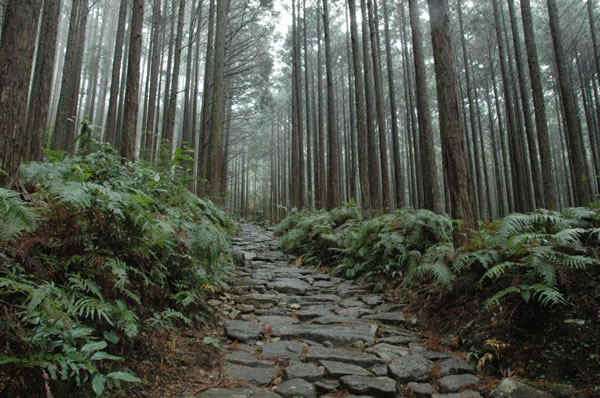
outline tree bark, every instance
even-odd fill
[[[61,0],[46,0],[42,13],[42,21],[38,43],[36,62],[33,78],[28,120],[22,157],[27,160],[40,160],[42,155],[42,146],[47,131],[49,107],[52,91],[52,81],[55,65],[57,37],[61,6]]]
[[[428,0],[436,78],[437,92],[440,115],[440,131],[442,139],[442,149],[447,175],[452,205],[455,217],[462,219],[463,223],[463,231],[459,231],[455,239],[456,244],[465,243],[471,230],[477,228],[477,222],[472,204],[471,178],[467,161],[464,135],[461,126],[459,108],[457,100],[457,79],[453,56],[452,46],[449,29],[448,7],[447,0]]]
[[[382,205],[384,212],[390,211],[390,199],[391,201],[389,170],[387,137],[385,125],[385,104],[383,96],[383,89],[379,43],[379,37],[377,29],[379,25],[378,21],[376,3],[374,0],[367,0],[368,19],[372,61],[373,67],[373,76],[377,122],[378,128],[380,161],[381,169],[382,195]]]
[[[131,161],[135,161],[136,151],[136,138],[139,101],[140,67],[141,61],[142,39],[142,33],[144,9],[144,0],[134,0],[133,5],[131,23],[128,67],[124,110],[121,152],[122,157]]]
[[[156,116],[158,87],[160,67],[161,37],[160,31],[161,15],[161,0],[154,0],[153,11],[153,24],[154,34],[152,44],[152,57],[150,75],[149,100],[147,123],[145,127],[146,138],[144,155],[146,161],[151,162],[154,145],[154,140],[156,136],[155,127],[157,124]]]
[[[171,81],[170,96],[168,103],[164,135],[164,138],[167,143],[169,151],[169,158],[175,144],[175,122],[177,106],[177,100],[179,85],[179,77],[182,54],[183,30],[185,19],[185,0],[179,0],[177,30],[175,42],[174,59],[174,63]]]
[[[376,120],[376,106],[374,96],[373,66],[370,56],[370,48],[367,9],[366,0],[361,0],[362,38],[362,45],[364,68],[363,78],[365,83],[365,96],[367,127],[367,141],[370,183],[369,184],[371,199],[371,208],[378,210],[382,210],[381,197],[381,179],[380,160],[378,154],[375,128]]]
[[[416,94],[418,114],[420,141],[420,146],[422,153],[421,159],[423,174],[423,180],[424,204],[425,208],[438,212],[441,212],[441,205],[437,175],[433,138],[433,133],[427,85],[427,81],[422,42],[422,36],[420,24],[420,19],[417,0],[409,0],[409,11],[412,34],[414,68],[415,68]]]
[[[527,58],[530,75],[532,95],[533,99],[538,141],[540,154],[543,191],[543,206],[549,209],[558,209],[558,202],[556,188],[554,182],[554,173],[553,169],[551,147],[548,128],[544,95],[534,31],[533,20],[531,9],[530,0],[520,0],[522,18],[524,30],[525,43],[527,54]]]
[[[76,118],[79,94],[83,56],[83,51],[85,44],[85,32],[87,23],[88,7],[88,0],[74,0],[71,13],[67,47],[56,122],[53,139],[53,147],[57,149],[61,149],[69,152],[73,152],[74,140],[76,127]]]
[[[355,89],[357,133],[360,187],[361,195],[361,202],[364,209],[371,209],[370,180],[367,144],[368,139],[364,93],[363,78],[361,74],[362,70],[361,59],[361,51],[359,42],[355,0],[348,0],[350,18],[351,40],[352,48],[353,68]]]
[[[338,149],[338,135],[336,117],[336,106],[334,96],[333,65],[332,61],[331,42],[329,28],[329,19],[328,0],[323,0],[323,21],[325,44],[326,71],[327,83],[328,139],[328,156],[327,199],[327,208],[330,210],[340,205],[340,179]]]
[[[0,173],[0,185],[7,186],[16,178],[21,161],[31,157],[25,138],[27,103],[31,69],[33,62],[40,8],[36,1],[30,0],[10,0],[6,5],[0,44],[0,167],[6,174]]]
[[[121,84],[120,79],[122,64],[124,38],[125,34],[125,25],[127,10],[128,0],[121,0],[120,5],[118,20],[117,30],[113,60],[111,84],[108,109],[107,113],[106,130],[106,141],[112,145],[116,145],[117,129],[117,116],[118,100],[120,85]]]
[[[397,109],[394,74],[391,45],[389,17],[387,0],[382,0],[384,19],[384,31],[386,54],[386,62],[388,81],[388,92],[391,120],[392,147],[393,161],[394,191],[396,207],[404,207],[405,203],[404,194],[404,184],[403,173],[400,156],[400,150]]]
[[[556,0],[547,0],[550,28],[551,32],[559,84],[566,122],[568,141],[568,148],[569,156],[574,177],[574,184],[576,196],[576,204],[582,206],[587,206],[591,199],[589,183],[585,180],[585,157],[582,144],[582,137],[577,112],[577,105],[575,101],[576,97],[573,91],[565,52],[563,47],[562,34]]]
[[[222,203],[223,188],[220,183],[222,174],[224,169],[223,160],[224,117],[225,107],[224,69],[225,53],[225,44],[227,24],[227,16],[229,0],[217,0],[216,5],[216,20],[215,43],[214,71],[213,78],[214,84],[211,116],[210,125],[210,146],[209,151],[211,170],[209,177],[209,181],[211,192],[211,196],[218,204]]]

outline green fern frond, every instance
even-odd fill
[[[477,263],[486,269],[493,263],[497,260],[498,253],[495,249],[490,249],[477,250],[479,251],[470,252],[466,251],[459,254],[452,262],[452,269],[454,273],[459,273],[471,269],[472,266]]]
[[[530,286],[534,293],[534,297],[544,306],[551,306],[563,304],[566,304],[567,302],[563,295],[557,290],[553,287],[548,286],[543,284],[535,284]]]
[[[426,263],[419,266],[415,269],[416,274],[423,276],[426,274],[431,274],[435,283],[443,286],[447,290],[451,290],[455,279],[455,276],[447,265],[443,263],[438,262],[436,263]]]
[[[484,302],[484,308],[487,310],[496,305],[498,306],[501,304],[500,301],[501,299],[510,294],[516,293],[520,293],[520,289],[516,287],[512,286],[506,288],[501,290],[488,299]]]
[[[98,320],[102,319],[111,325],[114,325],[111,317],[111,313],[114,309],[112,305],[101,300],[91,297],[82,297],[78,299],[75,299],[70,307],[70,312],[79,316],[93,320],[98,319]]]
[[[80,274],[74,274],[69,277],[67,284],[67,289],[73,290],[85,293],[91,293],[99,299],[103,301],[103,296],[99,286],[95,282],[88,279],[83,278]]]
[[[484,283],[486,279],[497,279],[504,275],[508,270],[514,267],[518,266],[518,264],[510,261],[508,261],[497,264],[485,272],[480,278],[479,283],[481,285]]]
[[[557,285],[557,273],[554,267],[548,260],[548,254],[550,250],[546,248],[541,248],[544,250],[532,250],[527,259],[527,264],[535,275],[541,278],[541,279],[547,286],[554,287]]]
[[[585,269],[586,267],[598,263],[594,258],[583,255],[571,255],[563,253],[556,251],[554,251],[548,255],[549,259],[559,265],[565,266],[574,269]]]
[[[20,199],[18,193],[4,188],[0,188],[0,241],[13,242],[25,232],[35,230],[39,217],[33,209],[27,206],[27,203]]]
[[[581,236],[586,233],[586,230],[582,228],[568,228],[560,231],[555,234],[553,238],[557,244],[566,246],[570,246],[579,247],[581,244]]]

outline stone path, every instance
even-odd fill
[[[241,233],[234,240],[234,249],[246,258],[245,265],[239,269],[231,291],[224,295],[221,301],[213,300],[211,304],[217,306],[222,305],[230,319],[225,322],[225,331],[231,343],[227,344],[224,369],[229,378],[245,383],[243,387],[228,389],[215,388],[202,393],[196,398],[293,398],[340,397],[347,391],[346,397],[422,397],[445,398],[482,398],[476,387],[482,382],[474,373],[470,365],[453,353],[428,350],[416,332],[410,330],[415,321],[407,318],[402,311],[402,305],[386,302],[382,296],[371,294],[350,281],[343,280],[305,267],[296,267],[288,256],[277,250],[277,240],[272,233],[254,225],[242,225]]]

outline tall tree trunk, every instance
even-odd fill
[[[481,217],[486,219],[487,213],[481,163],[479,151],[478,140],[481,136],[481,132],[478,128],[476,117],[475,105],[473,97],[473,87],[471,73],[469,56],[467,51],[461,0],[457,0],[456,4],[457,6],[461,44],[463,59],[463,64],[465,71],[465,81],[466,85],[467,99],[469,106],[469,117],[472,147],[472,154],[467,133],[467,150],[471,158],[472,165],[471,169],[474,173],[473,177],[476,184],[474,188],[477,192],[478,211]],[[466,112],[465,114],[465,124],[466,126]],[[469,130],[465,126],[465,131]]]
[[[294,171],[292,173],[293,201],[295,207],[299,209],[304,207],[304,175],[303,118],[302,105],[303,107],[302,92],[302,80],[300,46],[298,22],[299,16],[299,2],[292,1],[293,13],[293,33],[292,38],[293,42],[292,49],[293,73],[292,71],[294,101],[292,109],[293,115],[292,158]]]
[[[52,92],[52,77],[54,73],[57,37],[61,6],[61,0],[46,0],[42,13],[42,23],[39,36],[36,63],[33,78],[28,120],[22,155],[24,159],[40,160],[42,154],[41,149],[46,133],[50,100]]]
[[[76,118],[79,93],[81,82],[81,76],[83,56],[83,52],[85,44],[85,32],[87,23],[88,9],[88,0],[74,0],[73,2],[70,21],[69,32],[63,76],[58,108],[56,124],[53,139],[53,147],[71,152],[73,150],[76,125]]]
[[[381,201],[381,179],[380,160],[378,154],[375,128],[376,120],[376,106],[374,96],[373,66],[371,61],[368,23],[367,8],[366,0],[361,0],[362,36],[362,45],[364,68],[363,78],[365,82],[365,95],[367,127],[368,158],[369,166],[371,204],[372,208],[379,210],[382,208]]]
[[[307,33],[306,0],[303,0],[303,38],[304,60],[305,105],[306,117],[307,143],[307,171],[308,207],[312,207],[313,203],[312,172],[312,153],[311,149],[312,133],[312,128],[311,118],[312,110],[310,101],[311,97],[309,89],[309,73]]]
[[[142,45],[142,33],[144,9],[144,0],[134,0],[133,5],[131,22],[128,68],[126,85],[127,85],[125,98],[121,152],[122,157],[131,161],[135,160],[136,150],[136,128],[138,116],[141,55]]]
[[[386,54],[386,62],[388,81],[388,93],[391,118],[391,127],[392,143],[394,187],[395,203],[397,207],[404,207],[405,203],[404,194],[404,187],[403,172],[401,164],[398,123],[397,109],[393,63],[392,56],[388,9],[387,0],[382,0],[384,20],[384,31]]]
[[[227,24],[227,15],[229,4],[229,0],[217,0],[216,7],[215,55],[214,60],[214,71],[213,78],[214,84],[211,116],[210,125],[210,145],[209,152],[211,168],[211,172],[209,176],[209,182],[211,190],[211,197],[220,204],[223,192],[223,188],[220,183],[222,174],[224,169],[223,148],[225,100],[224,76],[225,44]]]
[[[541,167],[543,190],[543,206],[549,209],[558,209],[558,204],[556,188],[554,182],[554,173],[553,169],[551,147],[548,128],[543,88],[535,38],[533,20],[531,9],[530,0],[520,0],[521,10],[528,64],[530,75],[531,85],[534,107],[538,141],[541,161]]]
[[[379,148],[381,171],[382,195],[382,205],[384,212],[390,211],[390,200],[391,200],[388,155],[387,137],[385,125],[385,104],[383,96],[383,86],[382,79],[378,29],[379,23],[377,15],[376,2],[373,0],[367,0],[367,4],[369,31],[371,46],[371,53],[373,68],[373,77],[376,111],[376,117],[378,128]]]
[[[16,178],[21,161],[32,158],[25,134],[27,105],[30,76],[34,55],[40,9],[38,2],[31,0],[9,0],[5,7],[5,21],[3,25],[0,44],[0,169],[8,174],[0,173],[0,185],[7,186]]]
[[[173,72],[171,81],[170,96],[168,103],[165,128],[164,134],[164,138],[168,144],[169,154],[168,158],[170,159],[170,155],[172,150],[175,145],[175,122],[177,106],[177,100],[179,85],[179,78],[182,54],[183,30],[185,22],[185,0],[179,0],[178,17],[177,30],[175,42],[174,61]]]
[[[200,141],[200,146],[199,151],[200,155],[199,176],[201,181],[199,193],[205,193],[206,187],[204,181],[208,181],[208,154],[210,118],[212,111],[211,95],[214,82],[214,36],[215,14],[215,0],[210,0],[209,5],[208,27],[207,38],[207,46],[205,60],[205,67],[203,83],[203,96],[199,129]]]
[[[323,69],[322,62],[322,50],[321,39],[322,33],[320,16],[321,12],[320,1],[317,1],[317,75],[317,83],[318,113],[317,117],[318,125],[318,146],[319,150],[318,154],[319,168],[319,184],[318,193],[319,199],[317,207],[320,208],[325,208],[327,205],[327,168],[325,160],[325,142],[324,119],[324,111],[323,86],[323,78],[322,73]]]
[[[420,140],[420,146],[422,153],[421,161],[422,161],[423,178],[424,204],[425,208],[438,212],[441,212],[441,205],[437,175],[433,139],[433,133],[427,85],[427,81],[422,42],[422,36],[419,18],[420,19],[417,0],[409,0],[409,11],[412,35],[416,88],[416,94],[418,113]]]
[[[517,70],[517,74],[521,96],[521,101],[525,125],[527,144],[529,151],[529,158],[533,183],[535,203],[539,206],[544,206],[544,196],[543,187],[541,179],[541,172],[538,157],[537,145],[529,101],[529,94],[527,88],[527,79],[524,62],[522,58],[522,54],[520,38],[514,4],[514,0],[508,0],[509,17],[511,24]]]
[[[361,59],[361,49],[359,42],[355,0],[348,0],[350,17],[351,39],[355,90],[358,148],[359,172],[362,207],[370,210],[371,206],[369,164],[367,146],[368,146],[366,114],[364,94],[363,78],[361,74],[362,70]]]
[[[338,149],[338,135],[336,117],[336,106],[334,96],[333,65],[332,60],[330,32],[329,29],[329,19],[328,0],[323,0],[323,21],[325,44],[326,71],[327,83],[328,139],[328,156],[327,199],[327,208],[330,210],[340,205],[340,179]]]
[[[192,0],[190,22],[190,26],[188,34],[187,55],[185,78],[183,124],[181,138],[179,141],[183,144],[186,143],[187,147],[193,149],[193,135],[191,127],[191,119],[192,105],[191,94],[193,81],[192,80],[194,53],[194,42],[199,35],[200,29],[198,16],[195,11],[196,7],[196,1]],[[196,33],[196,25],[198,27]],[[200,9],[203,4],[200,4]]]
[[[156,136],[155,128],[157,124],[156,118],[158,83],[160,78],[161,42],[160,26],[161,22],[161,0],[154,0],[153,9],[153,25],[154,33],[152,43],[152,58],[150,72],[150,80],[147,123],[145,127],[146,138],[144,155],[146,161],[151,162],[154,144],[154,140]]]
[[[492,0],[499,58],[501,70],[505,104],[507,116],[506,122],[507,126],[509,147],[511,166],[512,184],[515,200],[515,210],[521,212],[532,210],[528,198],[528,185],[525,173],[526,169],[523,158],[519,155],[520,147],[518,134],[517,119],[514,106],[512,86],[509,81],[510,72],[507,64],[504,37],[502,30],[498,0]]]
[[[464,243],[467,237],[463,233],[469,234],[469,230],[477,228],[477,222],[472,204],[471,178],[467,161],[464,137],[460,121],[460,116],[457,98],[457,79],[453,56],[452,46],[449,29],[448,8],[447,0],[428,0],[435,67],[440,119],[440,132],[442,139],[444,163],[447,173],[451,199],[454,216],[463,220],[464,230],[454,239],[457,244]]]
[[[125,34],[125,24],[127,13],[128,0],[120,0],[120,5],[115,45],[113,59],[111,85],[107,115],[106,128],[106,141],[112,145],[116,145],[117,129],[117,121],[118,99],[121,81],[120,80],[122,64],[124,38]]]
[[[563,104],[567,128],[567,135],[569,139],[569,145],[568,150],[574,177],[574,183],[576,195],[576,204],[583,206],[587,205],[591,199],[589,182],[585,179],[585,157],[583,149],[582,138],[577,112],[576,96],[573,90],[565,52],[563,47],[562,34],[556,0],[547,0],[550,27],[561,95],[561,99]]]

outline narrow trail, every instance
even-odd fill
[[[473,373],[471,366],[454,353],[447,351],[431,351],[423,343],[418,333],[414,331],[415,320],[407,319],[402,311],[402,304],[388,303],[382,296],[369,293],[353,282],[334,277],[314,269],[294,265],[294,259],[277,250],[277,240],[271,232],[255,225],[245,224],[234,241],[234,249],[246,257],[245,265],[239,268],[231,290],[223,298],[233,305],[227,314],[232,319],[225,321],[225,331],[230,341],[225,347],[225,373],[229,379],[240,381],[242,386],[230,389],[214,388],[201,393],[197,398],[214,398],[341,397],[347,391],[346,397],[393,397],[482,398],[475,388],[482,382]]]

